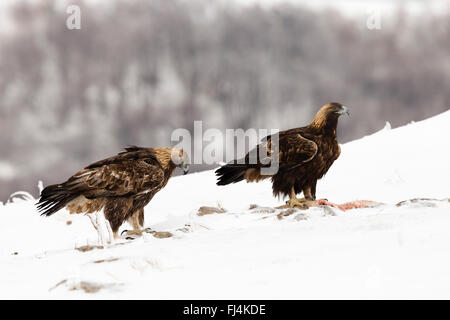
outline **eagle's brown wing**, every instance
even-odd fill
[[[312,160],[316,156],[318,149],[317,144],[313,141],[304,137],[298,129],[283,131],[278,133],[278,148],[276,148],[275,136],[273,135],[266,137],[263,142],[250,152],[242,159],[234,161],[223,166],[216,170],[216,174],[218,177],[217,185],[225,185],[238,182],[244,179],[248,181],[257,181],[268,178],[272,175],[262,175],[260,168],[273,166],[272,161],[278,161],[278,172],[292,169]],[[272,155],[278,150],[278,159]]]
[[[88,167],[78,172],[63,184],[65,189],[82,194],[88,198],[130,196],[142,193],[152,192],[161,186],[164,180],[164,172],[159,165],[150,164],[143,160],[136,161],[126,160],[120,162],[107,164],[92,168]]]
[[[129,161],[140,160],[144,161],[149,164],[158,165],[159,163],[157,156],[153,148],[143,148],[132,146],[125,148],[126,151],[121,152],[117,155],[92,163],[84,169],[90,169],[100,167],[111,164],[117,163],[121,163],[125,161]]]
[[[49,216],[65,206],[71,201],[81,196],[91,199],[102,197],[132,197],[138,195],[144,195],[150,193],[154,194],[162,188],[166,179],[164,171],[160,163],[155,154],[154,149],[148,148],[144,148],[132,147],[128,150],[115,156],[93,163],[71,177],[64,183],[52,185],[45,188],[41,193],[41,197],[37,206],[41,214]]]
[[[286,131],[279,132],[279,164],[280,170],[286,170],[291,169],[298,166],[310,161],[316,156],[318,149],[317,144],[313,141],[304,137],[301,132],[294,130],[290,130]],[[267,139],[266,148],[270,148],[270,144],[272,140],[272,136]]]

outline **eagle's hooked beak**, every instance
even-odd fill
[[[338,115],[347,114],[348,116],[350,115],[349,110],[346,106],[342,106],[342,109],[336,113],[340,114]]]
[[[184,165],[182,166],[183,172],[183,174],[186,175],[189,171],[189,165]]]

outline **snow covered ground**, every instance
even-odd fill
[[[133,241],[122,241],[108,248],[83,251],[74,249],[97,244],[97,236],[87,217],[70,215],[62,211],[49,218],[40,217],[34,207],[34,201],[17,199],[0,207],[0,298],[138,298],[153,299],[176,298],[195,299],[231,298],[235,299],[363,298],[450,298],[450,141],[450,110],[427,120],[390,130],[390,126],[372,135],[343,145],[341,156],[318,185],[318,195],[336,203],[357,200],[372,200],[384,203],[375,207],[342,211],[325,207],[315,207],[305,211],[299,210],[282,217],[279,210],[274,211],[269,208],[285,203],[282,199],[272,198],[270,182],[255,184],[240,183],[225,187],[216,187],[213,171],[173,178],[146,208],[146,225],[154,230],[171,232],[173,237],[156,239],[151,233]],[[198,216],[200,206],[218,206],[218,202],[227,212]],[[396,206],[398,202],[415,198],[430,198],[439,200],[419,200]],[[260,206],[249,210],[252,203]]]

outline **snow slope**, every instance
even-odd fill
[[[280,211],[261,208],[249,209],[251,204],[272,208],[283,203],[282,199],[273,198],[269,181],[253,184],[242,183],[217,188],[213,171],[173,178],[165,189],[158,194],[146,208],[146,225],[157,231],[170,231],[174,237],[161,239],[149,234],[133,241],[122,241],[108,248],[82,252],[74,248],[97,244],[97,236],[87,217],[71,216],[63,211],[49,218],[39,217],[31,200],[16,199],[0,207],[0,298],[143,298],[148,299],[181,298],[190,299],[235,298],[288,299],[313,298],[450,298],[450,202],[434,200],[408,202],[396,207],[397,202],[414,198],[448,199],[450,195],[450,110],[435,117],[399,128],[390,130],[390,126],[372,135],[343,145],[341,155],[318,186],[318,195],[336,203],[362,199],[375,200],[385,204],[371,208],[356,209],[344,212],[326,207],[316,207],[279,218]],[[226,209],[226,213],[198,216],[197,211],[200,206],[217,206],[217,202]]]

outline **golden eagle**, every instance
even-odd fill
[[[332,102],[323,106],[317,113],[311,123],[307,126],[279,132],[278,141],[278,171],[272,175],[262,175],[261,168],[270,166],[259,158],[253,164],[248,153],[242,161],[234,161],[215,170],[218,177],[217,185],[226,185],[244,180],[251,182],[271,178],[273,185],[273,192],[275,196],[281,195],[290,197],[287,203],[290,207],[299,206],[303,207],[305,202],[316,199],[316,186],[317,180],[323,177],[333,163],[340,156],[340,148],[337,141],[336,131],[339,117],[343,114],[349,114],[348,108],[339,103]],[[268,136],[261,144],[256,147],[257,155],[261,148],[270,154],[273,149],[271,142],[273,136]],[[303,199],[297,199],[295,195],[301,192],[305,195]]]
[[[132,146],[117,155],[94,163],[76,173],[65,182],[60,184],[51,185],[42,190],[40,199],[37,206],[42,215],[49,216],[65,207],[71,214],[80,213],[88,214],[99,235],[99,241],[104,243],[103,234],[105,226],[109,234],[109,241],[118,237],[117,232],[123,222],[128,221],[133,227],[133,234],[142,234],[141,228],[144,223],[144,208],[158,191],[165,187],[175,168],[180,167],[187,173],[189,169],[189,156],[180,148],[144,148]]]

